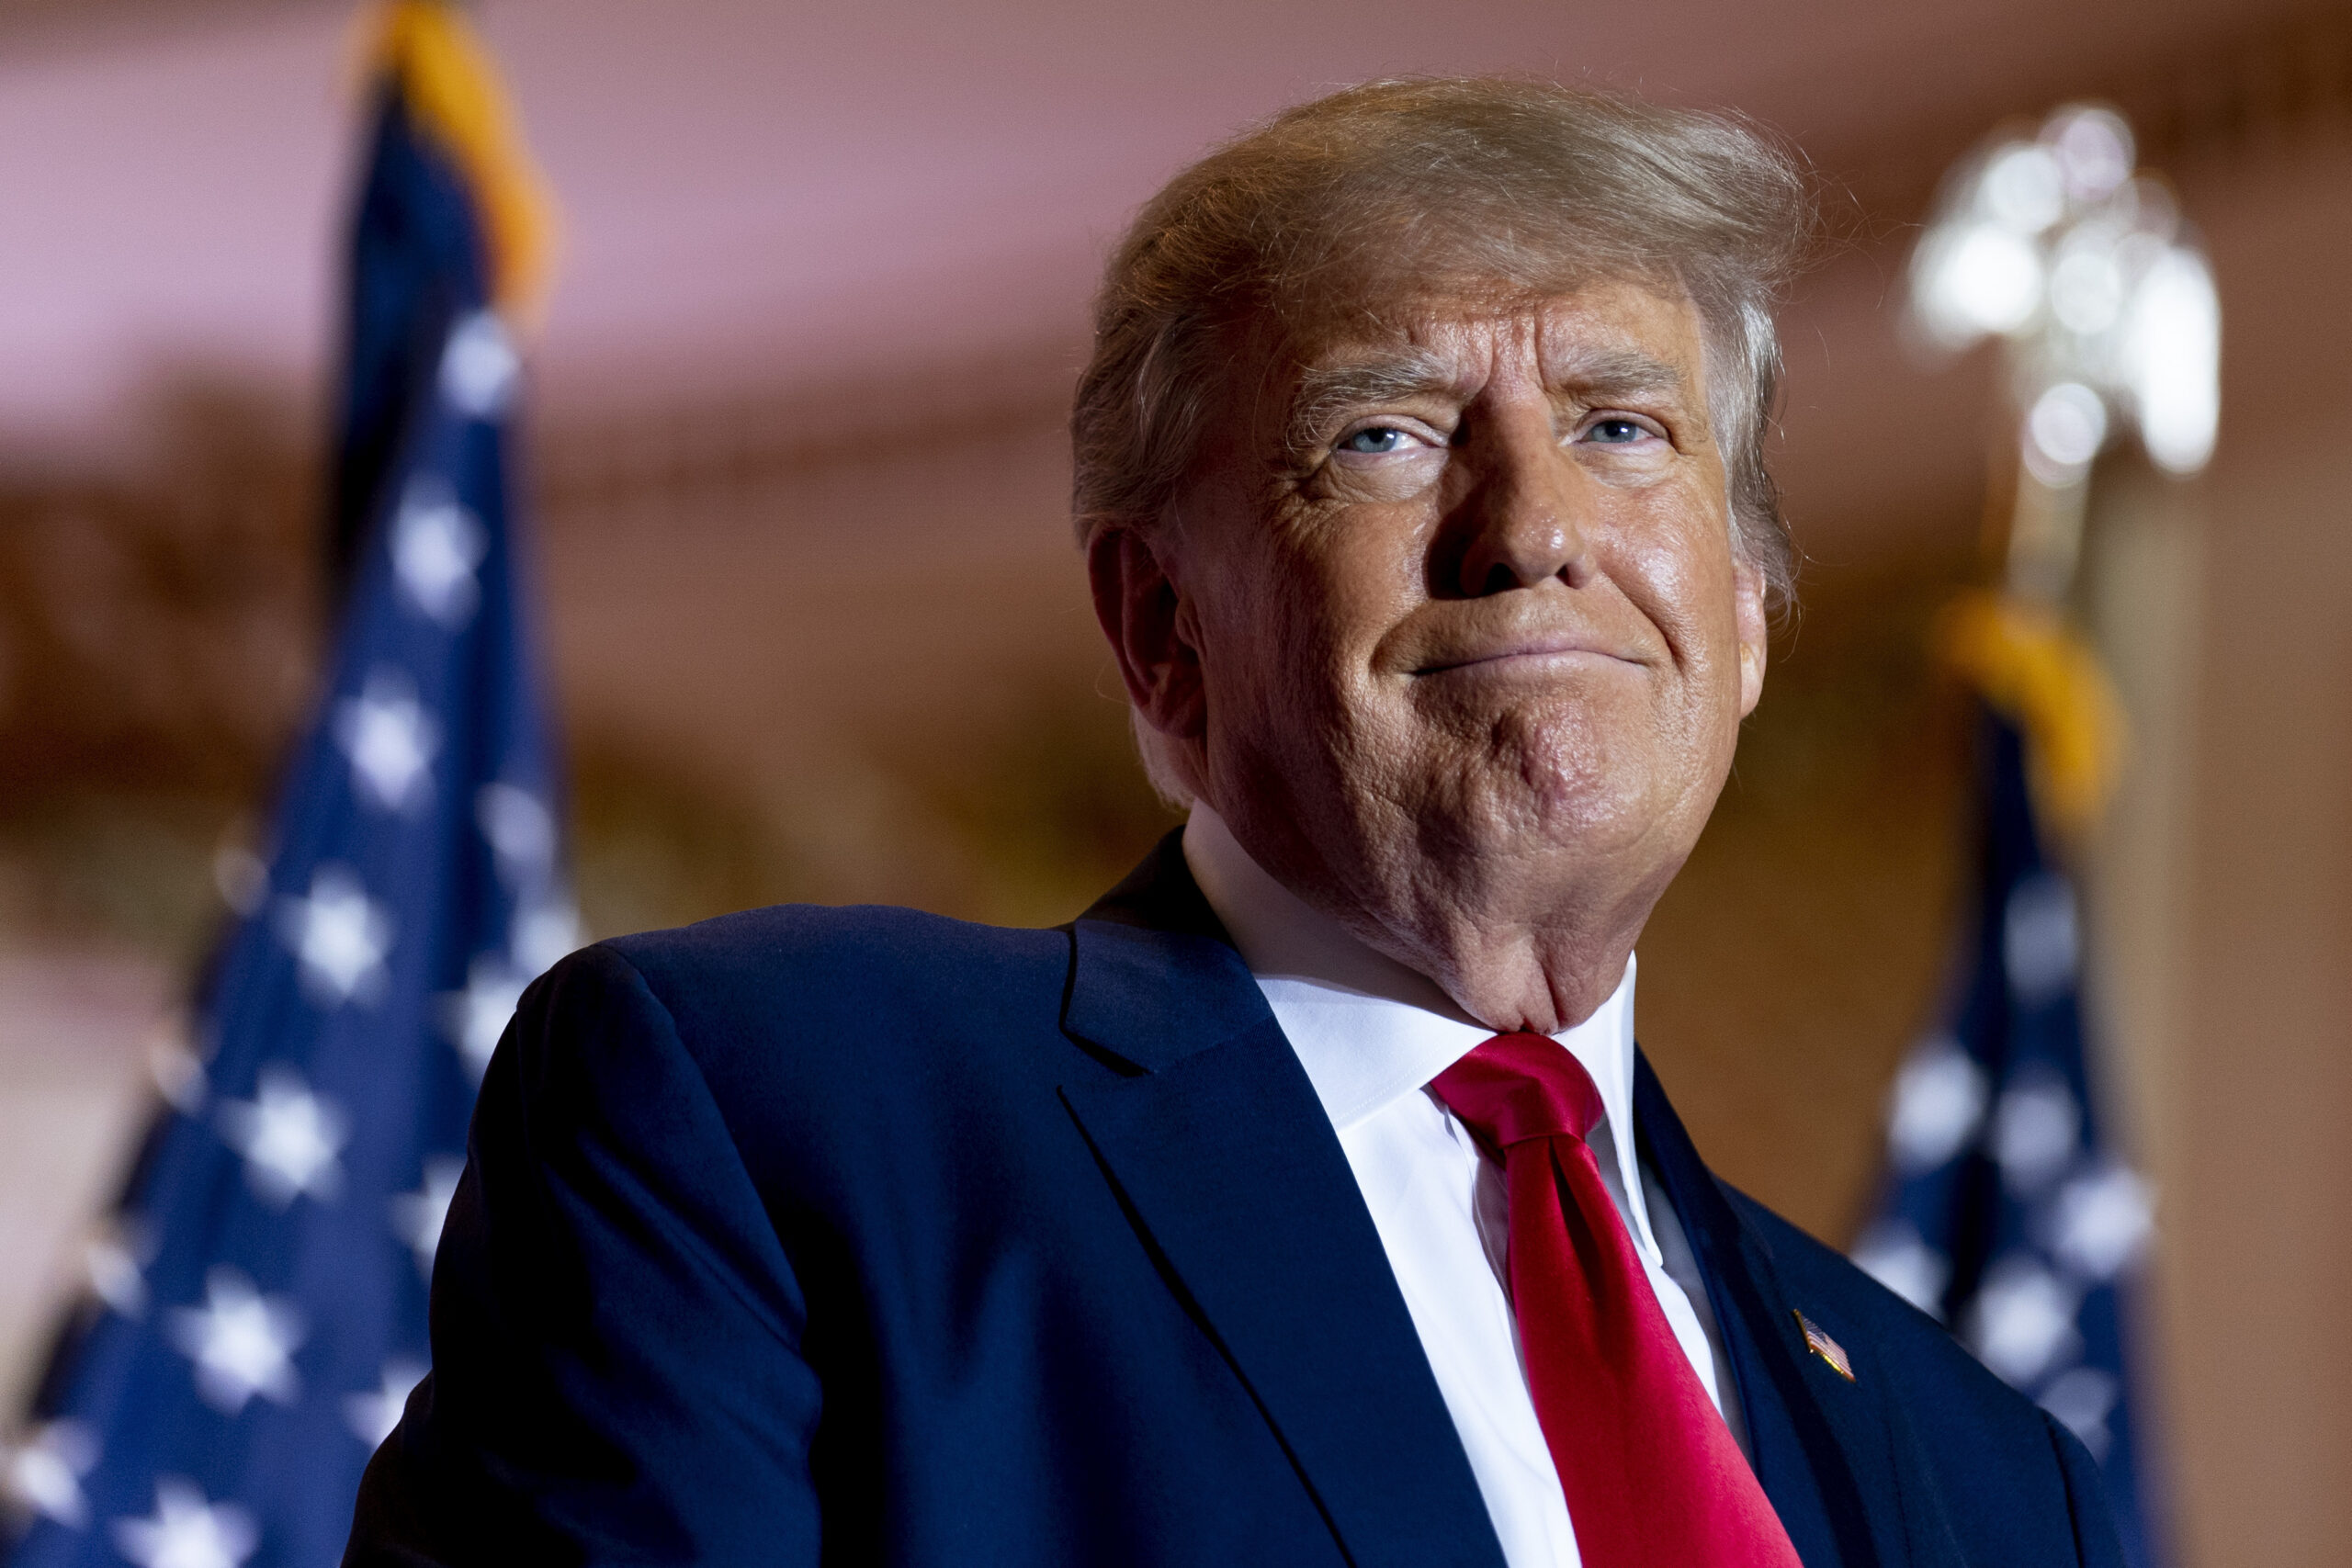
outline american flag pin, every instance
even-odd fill
[[[1835,1339],[1798,1310],[1793,1314],[1810,1350],[1849,1382],[1856,1380],[1848,1353]]]

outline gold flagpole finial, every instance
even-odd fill
[[[524,141],[517,117],[492,61],[462,8],[449,0],[387,0],[372,16],[365,58],[369,77],[393,82],[419,129],[451,158],[474,192],[484,231],[493,302],[514,328],[529,333],[542,319],[555,268],[560,222],[550,189]]]

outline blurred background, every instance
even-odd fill
[[[2077,857],[2087,891],[2103,1111],[2156,1192],[2160,1248],[2144,1303],[2180,1562],[2280,1567],[2352,1562],[2352,10],[2285,0],[1753,6],[1292,0],[810,6],[739,0],[489,0],[475,11],[567,215],[563,273],[533,353],[525,453],[538,598],[568,752],[576,882],[592,936],[781,900],[888,901],[1014,924],[1069,919],[1172,823],[1136,769],[1067,524],[1066,407],[1099,259],[1136,204],[1213,139],[1328,85],[1399,71],[1509,70],[1603,82],[1675,104],[1737,108],[1800,148],[1820,174],[1835,240],[1782,318],[1789,366],[1778,467],[1807,569],[1715,821],[1642,942],[1642,1039],[1717,1169],[1831,1241],[1849,1242],[1871,1209],[1896,1066],[1943,1002],[1967,897],[1973,710],[1927,651],[1934,612],[1984,570],[1984,519],[2005,508],[2014,433],[1988,354],[1930,364],[1899,331],[1907,256],[1946,168],[1997,125],[2089,97],[2126,113],[2212,259],[2224,321],[2221,441],[2203,475],[2166,479],[2124,443],[2100,460],[2076,604],[2120,688],[2132,740],[2119,796]],[[342,223],[361,137],[344,0],[0,0],[0,1397],[20,1405],[97,1212],[153,1099],[148,1061],[183,1008],[314,690],[326,615],[322,513]]]

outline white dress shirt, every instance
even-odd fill
[[[1194,805],[1182,840],[1188,866],[1251,971],[1340,1136],[1511,1568],[1579,1568],[1580,1558],[1556,1471],[1539,1425],[1519,1352],[1506,1272],[1507,1197],[1501,1173],[1426,1085],[1494,1032],[1466,1016],[1433,982],[1376,952],[1288,891],[1253,862],[1211,807]],[[1606,1112],[1587,1141],[1667,1319],[1705,1389],[1746,1447],[1721,1342],[1686,1235],[1661,1187],[1637,1157],[1633,1118],[1634,963],[1629,959],[1622,984],[1589,1020],[1555,1036],[1591,1074]]]

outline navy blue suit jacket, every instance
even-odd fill
[[[434,1371],[368,1469],[346,1563],[1379,1564],[1500,1568],[1502,1558],[1476,1483],[1336,1135],[1262,997],[1193,884],[1172,837],[1125,884],[1065,930],[994,930],[891,908],[778,908],[605,943],[571,957],[533,987],[488,1072],[433,1284]],[[1645,1063],[1635,1090],[1639,1134],[1692,1239],[1728,1348],[1761,1481],[1807,1565],[2030,1568],[2120,1562],[2090,1459],[2072,1438],[1844,1259],[1710,1176]],[[1805,1347],[1799,1310],[1849,1352],[1851,1382]]]

